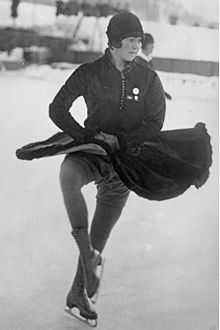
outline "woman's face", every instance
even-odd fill
[[[121,42],[121,47],[119,48],[117,48],[117,53],[120,58],[124,61],[131,61],[135,58],[139,51],[141,47],[142,43],[142,39],[139,37],[130,37],[123,39]]]

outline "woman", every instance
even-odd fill
[[[117,151],[124,141],[128,144],[141,142],[142,138],[150,137],[158,133],[162,129],[165,113],[165,101],[163,88],[157,74],[144,65],[135,60],[136,56],[140,50],[143,36],[143,29],[138,18],[130,12],[116,14],[110,21],[107,28],[108,46],[103,57],[94,62],[82,65],[72,74],[61,88],[50,105],[49,110],[50,118],[60,129],[79,142],[85,143],[92,138],[104,141],[110,147],[112,152]],[[100,283],[100,279],[97,274],[97,268],[102,262],[102,252],[112,229],[119,218],[128,198],[129,190],[122,182],[114,170],[109,157],[79,153],[67,155],[61,166],[60,179],[65,205],[72,228],[72,234],[77,244],[80,254],[76,274],[66,300],[67,308],[77,307],[81,315],[88,320],[97,320],[97,314],[90,304],[90,300],[96,295]],[[81,191],[82,187],[91,182],[95,182],[97,186],[97,197],[95,213],[91,225],[90,234],[88,230],[88,214],[85,200]],[[69,112],[72,103],[78,96],[83,96],[87,106],[87,118],[84,124],[84,128],[79,125]]]

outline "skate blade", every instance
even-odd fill
[[[102,259],[101,264],[97,267],[97,271],[99,268],[99,272],[97,272],[97,276],[99,277],[99,285],[96,292],[90,299],[93,304],[97,303],[98,298],[99,296],[101,285],[102,280],[104,271],[104,266],[105,260],[102,256]]]
[[[93,320],[87,319],[83,317],[78,313],[75,312],[75,310],[77,310],[78,311],[77,307],[76,309],[75,308],[72,309],[68,307],[66,307],[65,310],[66,313],[70,315],[70,316],[87,325],[92,328],[93,328],[97,327],[98,323],[96,318],[96,320]]]

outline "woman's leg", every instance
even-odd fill
[[[60,175],[60,182],[63,195],[64,202],[70,223],[73,231],[76,228],[88,228],[88,213],[86,203],[81,191],[81,189],[84,185],[88,183],[88,179],[87,170],[85,166],[81,160],[76,157],[67,156],[64,160],[61,166]]]
[[[94,215],[92,222],[90,236],[93,247],[101,253],[103,250],[114,226],[120,217],[129,195],[129,191],[127,187],[122,183],[117,174],[115,174],[108,182],[104,181],[98,185],[98,189],[96,209]]]
[[[107,178],[103,179],[97,186],[98,190],[96,207],[91,226],[90,239],[91,237],[92,246],[101,253],[103,250],[114,226],[118,220],[120,216],[128,198],[129,194],[128,188],[124,185],[115,173],[108,181]],[[77,269],[77,272],[73,282],[75,287],[80,281],[82,271],[82,267],[79,261]]]
[[[83,196],[81,190],[82,187],[93,180],[93,173],[94,173],[88,163],[83,159],[75,155],[66,157],[61,166],[60,177],[61,187],[65,205],[72,228],[72,233],[78,246],[80,253],[80,259],[79,264],[81,265],[80,270],[77,270],[77,277],[80,280],[74,283],[67,297],[67,305],[70,309],[76,305],[80,308],[84,315],[86,309],[91,318],[98,317],[94,313],[89,311],[86,305],[88,305],[84,295],[85,287],[89,295],[92,296],[96,291],[99,284],[99,279],[95,273],[96,266],[100,261],[100,256],[92,247],[88,233],[88,214],[86,204]]]

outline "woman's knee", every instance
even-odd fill
[[[128,188],[119,180],[116,180],[116,181],[110,184],[100,185],[98,188],[97,199],[98,203],[105,204],[114,208],[118,208],[122,210],[126,204],[130,192]]]
[[[62,163],[60,169],[60,175],[59,175],[61,187],[63,188],[67,187],[71,185],[71,187],[76,189],[80,189],[83,185],[82,171],[80,169],[80,164],[75,161],[76,160],[69,158],[71,157],[66,157]]]

